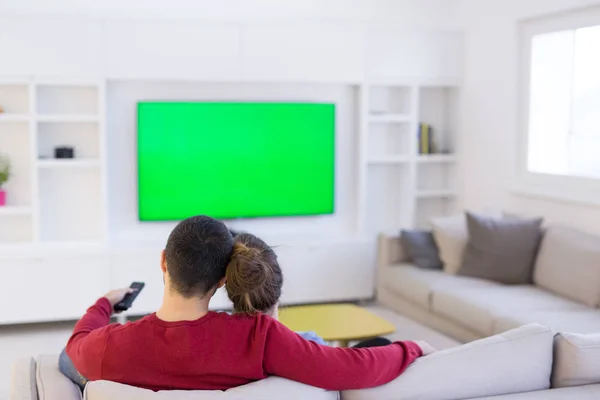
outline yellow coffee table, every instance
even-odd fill
[[[326,341],[338,341],[341,347],[347,347],[349,341],[368,339],[393,333],[395,329],[394,325],[363,308],[352,304],[330,304],[326,305],[315,305],[283,307],[279,310],[279,320],[290,329],[294,331],[314,331]]]

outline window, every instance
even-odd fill
[[[530,188],[542,188],[543,194],[555,195],[570,189],[570,195],[579,192],[595,193],[595,202],[600,202],[600,9],[596,9],[556,16],[525,23],[522,30],[521,92],[523,96],[520,106],[522,115],[520,173],[529,179],[519,181]],[[597,185],[598,191],[592,191],[590,185]]]

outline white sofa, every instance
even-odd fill
[[[564,399],[590,400],[600,398],[600,335],[592,336],[561,334],[556,336],[552,330],[539,324],[531,324],[491,337],[435,353],[417,360],[399,377],[388,384],[373,389],[338,392],[326,391],[275,377],[225,391],[168,391],[154,392],[106,381],[91,382],[87,385],[83,398],[87,400],[154,400],[158,399],[171,400],[255,399],[368,400],[391,400],[398,399],[443,400],[467,398],[491,398],[495,396],[510,399]],[[36,361],[32,358],[20,360],[14,364],[11,388],[11,400],[71,400],[82,399],[79,389],[58,371],[57,356],[39,356]]]
[[[380,235],[378,246],[377,298],[380,304],[462,342],[466,342],[496,334],[530,323],[539,323],[549,327],[557,332],[600,333],[600,237],[564,227],[549,227],[544,234],[534,268],[532,285],[506,285],[491,281],[448,274],[440,270],[422,269],[407,262],[399,236]]]

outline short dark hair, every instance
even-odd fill
[[[225,275],[227,266],[230,260],[233,247],[233,238],[227,227],[221,222],[207,216],[194,216],[180,222],[173,230],[168,239],[165,250],[165,255],[167,267],[173,289],[182,296],[189,298],[198,296],[203,297],[211,291]]]

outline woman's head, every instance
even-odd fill
[[[233,303],[235,312],[251,314],[257,312],[270,313],[278,304],[283,283],[283,276],[274,251],[262,240],[251,234],[243,233],[236,236],[234,240],[234,246],[230,262],[226,271],[226,288],[229,298]]]

